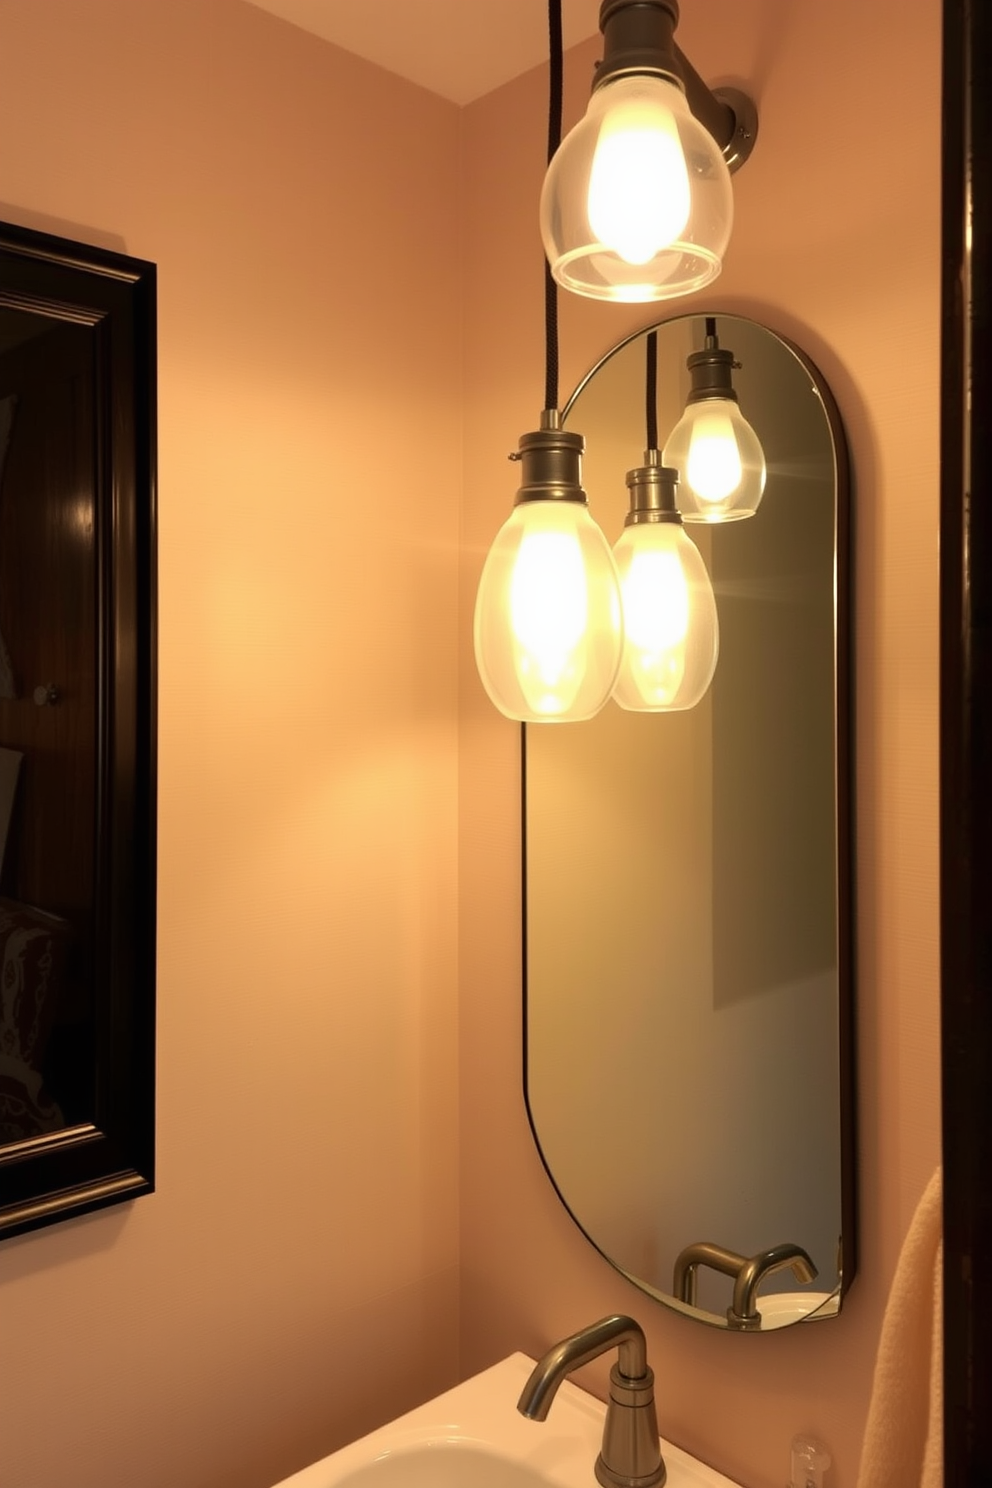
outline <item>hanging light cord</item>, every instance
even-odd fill
[[[658,450],[657,393],[657,331],[651,330],[646,337],[646,450]]]
[[[561,141],[563,80],[562,0],[549,0],[548,10],[550,63],[547,164],[551,163]],[[559,393],[557,286],[551,272],[550,264],[545,258],[545,410],[557,410]]]

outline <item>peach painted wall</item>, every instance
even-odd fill
[[[0,217],[146,256],[159,264],[161,617],[158,1190],[152,1197],[0,1244],[0,1352],[4,1360],[2,1488],[261,1488],[454,1380],[457,1366],[456,1031],[456,627],[460,406],[457,109],[236,0],[0,0]]]
[[[736,180],[737,222],[723,279],[688,304],[750,315],[798,341],[817,361],[837,395],[850,437],[856,475],[858,926],[861,1266],[843,1314],[837,1322],[754,1337],[713,1332],[666,1311],[627,1284],[586,1243],[555,1198],[529,1135],[521,1089],[519,730],[493,713],[475,676],[470,644],[472,600],[486,545],[510,508],[516,481],[505,455],[535,422],[543,399],[542,282],[535,212],[543,166],[546,82],[542,71],[527,75],[468,108],[466,118],[466,462],[461,640],[462,730],[460,819],[463,1369],[467,1373],[519,1346],[533,1352],[609,1311],[631,1311],[648,1330],[663,1433],[752,1488],[779,1488],[788,1480],[790,1438],[801,1429],[822,1435],[834,1454],[831,1488],[854,1488],[882,1310],[903,1234],[939,1155],[937,844],[937,529],[940,5],[934,0],[914,8],[912,27],[899,0],[825,7],[778,0],[686,0],[679,37],[692,62],[711,83],[745,83],[758,99],[762,117],[756,153]],[[610,345],[652,317],[650,309],[605,306],[564,297],[561,308],[562,395]],[[583,109],[597,43],[570,54],[565,87],[569,122]],[[595,1368],[585,1381],[602,1394],[606,1368]]]
[[[646,1302],[596,1257],[556,1204],[530,1141],[520,1089],[518,731],[491,714],[470,663],[470,609],[482,554],[513,493],[505,455],[542,403],[540,256],[533,223],[544,127],[544,78],[531,74],[460,114],[453,108],[233,0],[0,0],[0,216],[155,258],[160,268],[161,705],[159,1190],[152,1198],[0,1245],[0,1339],[7,1364],[0,1488],[264,1485],[451,1380],[456,1370],[460,1233],[464,1373],[518,1346],[533,1350],[609,1309],[633,1310],[649,1328],[664,1431],[754,1488],[781,1488],[793,1430],[817,1429],[836,1453],[834,1488],[852,1488],[880,1312],[904,1227],[937,1155],[936,694],[937,205],[939,5],[931,0],[908,29],[894,0],[827,12],[778,0],[713,0],[685,15],[680,39],[709,80],[746,80],[762,103],[761,147],[738,181],[734,252],[718,291],[696,303],[753,315],[803,342],[832,382],[848,423],[857,471],[862,1270],[842,1319],[821,1331],[750,1339],[711,1334]],[[563,307],[564,388],[642,315],[571,302]],[[403,488],[377,573],[362,573],[356,555],[381,507],[367,453],[403,458]],[[460,413],[467,421],[461,610],[456,612]],[[568,99],[579,108],[595,47],[570,58]],[[461,1041],[457,1044],[455,896],[461,896]],[[368,677],[380,663],[397,681],[383,702]],[[457,361],[464,307],[464,391]],[[459,1228],[456,1138],[462,1128]]]

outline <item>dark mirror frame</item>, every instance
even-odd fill
[[[0,222],[0,306],[82,326],[90,332],[94,388],[93,409],[96,636],[96,810],[94,864],[94,1120],[0,1147],[0,1239],[152,1191],[154,1184],[155,1045],[156,515],[156,270],[152,263]]]
[[[992,9],[985,0],[944,0],[943,17],[942,388],[941,445],[941,977],[944,1209],[944,1480],[948,1488],[974,1488],[992,1481],[992,1024],[992,493],[992,93],[987,85],[992,65]]]

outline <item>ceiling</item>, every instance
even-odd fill
[[[463,106],[546,59],[548,54],[548,15],[545,0],[248,0],[253,4]],[[566,48],[597,33],[599,0],[562,0],[563,31]]]

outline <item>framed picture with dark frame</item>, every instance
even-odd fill
[[[150,1191],[154,1187],[156,627],[156,274],[151,263],[15,226],[0,223],[0,1239]]]

